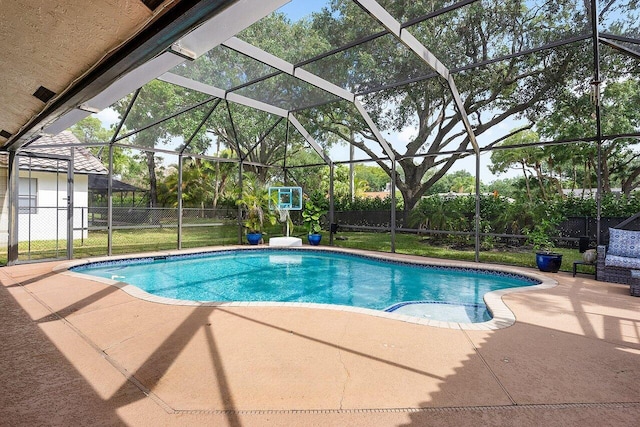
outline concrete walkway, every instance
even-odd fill
[[[585,275],[549,274],[560,283],[556,288],[511,294],[502,298],[518,319],[513,326],[493,332],[445,329],[348,312],[292,307],[202,307],[174,306],[139,300],[115,287],[53,272],[56,262],[0,268],[0,424],[13,426],[54,425],[138,425],[327,426],[516,425],[632,426],[640,424],[640,298],[629,297],[628,286],[598,282]]]

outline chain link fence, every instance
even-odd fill
[[[375,231],[382,232],[390,230],[391,216],[388,210],[356,210],[352,211],[335,211],[335,221],[342,230],[365,231]],[[578,247],[580,239],[586,237],[593,247],[597,239],[597,217],[569,217],[558,225],[555,239],[560,246],[571,248]],[[461,220],[467,225],[461,230],[444,230],[414,229],[404,225],[403,211],[396,211],[396,229],[399,232],[438,235],[442,237],[447,235],[456,236],[466,235],[473,239],[475,226],[473,216],[465,217]],[[486,233],[482,232],[480,237],[488,237],[512,244],[524,244],[527,239],[527,235],[516,233]],[[601,230],[600,241],[603,245],[608,243],[608,229],[616,226],[626,220],[626,217],[601,217]],[[640,217],[625,225],[624,229],[640,230]]]
[[[590,241],[596,241],[597,233],[597,218],[591,217],[570,217],[559,224],[558,229],[563,237],[578,238],[584,236],[588,237]],[[608,228],[614,228],[628,218],[626,217],[602,217],[600,226],[601,234],[600,238],[601,244],[608,244],[609,236]],[[640,230],[640,217],[626,224],[623,228],[630,230]]]
[[[183,208],[182,229],[178,229],[178,210],[173,208],[114,207],[112,211],[112,253],[117,254],[174,249],[178,248],[178,233],[182,232],[182,248],[189,248],[238,243],[237,210],[226,208],[217,209],[195,208]],[[108,254],[108,207],[83,207],[74,209],[74,257],[100,256]]]
[[[182,229],[178,230],[178,209],[172,208],[113,207],[112,250],[114,254],[174,249],[178,248],[178,233],[181,232],[183,249],[217,245],[236,244],[238,240],[237,208],[212,209],[200,208],[184,208],[182,215]],[[67,225],[66,207],[40,207],[34,208],[23,208],[20,212],[20,241],[19,245],[20,259],[25,260],[66,257]],[[108,209],[104,207],[75,207],[73,213],[73,243],[74,257],[100,256],[108,253]],[[381,233],[390,231],[390,214],[389,210],[367,211],[335,211],[335,223],[339,224],[339,231],[363,231]],[[558,227],[557,245],[577,249],[580,238],[588,237],[592,247],[596,242],[597,219],[590,217],[573,217],[565,220]],[[398,210],[396,224],[398,233],[432,236],[455,243],[464,240],[473,243],[474,233],[472,229],[461,231],[414,229],[403,226],[402,212]],[[481,239],[494,239],[509,245],[523,245],[527,239],[524,234],[513,234],[481,233]],[[608,239],[608,228],[615,226],[627,218],[601,218],[601,242],[606,244]],[[640,218],[624,226],[629,229],[640,230]],[[299,227],[302,223],[299,212],[292,212],[292,219]],[[329,223],[324,223],[324,228],[329,230]]]

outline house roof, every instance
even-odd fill
[[[564,196],[570,196],[578,198],[595,198],[597,193],[598,188],[577,188],[573,189],[562,189]],[[611,194],[618,195],[622,194],[623,192],[622,188],[611,188],[610,190]]]
[[[69,131],[64,131],[59,134],[52,136],[43,136],[31,145],[23,150],[33,155],[42,155],[46,157],[48,155],[70,157],[71,153],[71,145],[74,149],[74,172],[84,174],[108,174],[107,169],[98,158],[91,154],[87,148],[80,146],[81,142]],[[32,169],[43,170],[54,170],[58,169],[58,160],[54,159],[47,159],[40,157],[20,157],[20,169],[31,167]],[[60,144],[60,148],[55,146]]]
[[[106,194],[108,191],[108,177],[104,175],[89,174],[88,188],[90,192],[102,194]],[[112,191],[115,193],[140,192],[145,192],[146,190],[123,182],[112,178]]]

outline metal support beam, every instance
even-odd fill
[[[232,102],[262,111],[275,115],[286,118],[288,114],[288,111],[282,108],[278,107],[241,95],[234,93],[228,93],[225,95],[225,99]]]
[[[354,104],[356,108],[364,119],[367,124],[380,144],[387,155],[391,160],[395,160],[395,154],[380,132],[375,124],[359,100],[355,100]]]
[[[19,157],[14,150],[9,151],[8,168],[8,234],[7,265],[14,265],[18,260],[19,251],[18,250],[18,231],[19,227],[18,214],[19,168]]]
[[[237,217],[238,225],[238,245],[242,244],[242,233],[243,229],[242,214],[242,208],[239,204],[238,207]],[[243,161],[241,160],[238,164],[238,182],[240,193],[241,195],[243,192]]]
[[[288,120],[292,123],[309,144],[324,160],[327,165],[331,165],[332,161],[315,140],[306,130],[293,114],[289,114]]]
[[[139,88],[133,94],[125,111],[117,125],[111,138],[109,143],[112,144],[115,142],[117,137],[121,130],[124,125],[124,123],[128,117],[141,91],[141,88]]]
[[[223,43],[223,45],[229,48],[281,71],[300,80],[348,101],[352,102],[356,99],[354,94],[316,75],[301,68],[296,68],[293,64],[288,62],[246,42],[236,37],[233,37]]]
[[[283,166],[283,181],[285,186],[287,186],[287,165],[286,161],[287,157],[287,151],[289,144],[289,135],[290,123],[288,120],[285,127],[285,141],[284,145]]]
[[[479,153],[480,149],[474,132],[470,122],[463,102],[455,84],[455,82],[452,75],[449,75],[447,80],[450,89],[457,109],[459,113],[470,142],[475,152]]]
[[[353,130],[350,130],[349,153],[349,179],[350,197],[352,204],[355,200],[355,165],[354,160],[355,154],[354,135]]]
[[[640,59],[640,51],[636,51],[604,37],[600,37],[599,40],[600,43],[607,45],[612,48],[635,59]]]
[[[252,145],[244,156],[239,159],[243,161],[253,152],[253,151],[260,143],[264,141],[264,140],[280,123],[284,118],[280,117],[256,142],[253,146]]]
[[[480,153],[475,153],[476,159],[475,166],[476,170],[475,179],[475,241],[475,262],[480,262],[479,256],[480,244],[480,226],[481,222],[480,213],[480,185],[481,181],[480,172]]]
[[[591,0],[591,19],[593,42],[592,40],[593,50],[593,61],[594,77],[592,82],[593,94],[593,98],[595,105],[596,127],[597,159],[598,168],[597,175],[597,188],[596,197],[597,209],[596,244],[601,245],[601,216],[602,208],[601,204],[602,198],[602,128],[600,104],[600,86],[601,82],[600,69],[600,59],[598,21],[598,0]]]
[[[186,35],[178,41],[181,47],[185,48],[193,52],[198,57],[263,18],[292,0],[235,0],[232,5],[221,11],[215,16]]]
[[[92,109],[101,110],[108,107],[118,100],[123,98],[130,93],[134,91],[161,74],[184,62],[184,59],[168,53],[164,53],[137,68],[114,82],[107,88],[84,104],[89,105]],[[93,113],[76,108],[66,113],[48,126],[43,129],[44,133],[53,134],[59,133],[86,117]]]
[[[159,124],[174,118],[206,104],[215,101],[215,97],[210,97],[210,98],[187,107],[153,122],[145,125],[139,128],[126,133],[121,136],[117,137],[112,141],[116,142],[127,138],[130,136],[135,135],[145,130],[153,127]]]
[[[443,78],[448,84],[465,129],[468,135],[470,143],[477,153],[479,150],[479,146],[469,120],[463,103],[452,76],[446,66],[417,39],[380,5],[374,0],[354,0],[364,10],[383,25],[392,34],[408,48],[421,58],[424,62]]]
[[[220,103],[222,99],[217,99],[214,104],[203,118],[192,134],[187,141],[185,141],[183,146],[180,150],[180,154],[182,155],[190,145],[191,143],[198,134],[204,125],[213,113]]]
[[[284,109],[234,93],[229,93],[219,88],[168,72],[160,76],[158,80],[164,81],[170,83],[195,91],[201,92],[242,105],[272,114],[282,117],[287,117],[288,111]]]
[[[465,71],[524,56],[561,46],[579,42],[584,40],[591,39],[591,34],[585,34],[549,43],[544,45],[510,54],[495,57],[485,60],[450,69],[450,74],[457,74]],[[355,96],[363,96],[372,93],[390,89],[438,77],[437,73],[434,72],[420,76],[411,78],[380,86],[370,88],[366,90],[359,91]]]
[[[389,157],[393,158],[394,154],[386,141],[360,102],[356,100],[354,94],[301,68],[297,68],[292,64],[237,38],[234,37],[223,43],[227,47],[270,66],[341,98],[354,104],[369,126],[380,144]],[[221,89],[177,75],[170,73],[166,73],[158,79],[190,89],[202,92],[253,108],[283,117],[287,116],[286,110],[239,95],[233,92],[226,92]]]
[[[66,187],[67,195],[67,255],[68,259],[73,259],[74,223],[74,153],[75,149],[73,147],[69,149],[70,153],[70,158],[67,163],[67,189]],[[84,233],[84,225],[81,223],[81,233]]]
[[[181,152],[178,157],[178,185],[177,194],[178,208],[177,217],[178,223],[177,248],[178,250],[182,249],[182,237],[183,215],[183,192],[182,188],[183,184],[183,162],[184,158]]]
[[[107,239],[107,255],[112,256],[113,236],[113,177],[113,167],[114,147],[112,143],[109,146],[108,173],[108,178],[107,197],[108,201],[107,214],[107,230],[108,234]]]
[[[396,252],[396,206],[396,184],[397,174],[396,170],[397,162],[394,158],[392,161],[391,176],[391,205],[390,222],[391,220],[390,228],[391,250],[392,254]]]
[[[334,176],[335,168],[333,162],[330,162],[329,165],[330,172],[329,193],[329,210],[328,214],[329,216],[330,238],[329,245],[333,246],[334,241],[332,229],[332,224],[336,223],[335,222],[334,189]]]
[[[225,101],[226,106],[230,125],[231,125],[231,128],[233,136],[233,141],[229,141],[235,144],[235,148],[240,158],[244,158],[243,154],[241,150],[241,145],[239,140],[238,135],[233,118],[233,117],[230,110],[228,101]]]
[[[600,39],[605,38],[607,39],[634,44],[640,44],[640,40],[639,38],[623,36],[615,34],[604,32],[600,32],[600,36],[599,34]]]

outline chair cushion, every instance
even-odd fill
[[[616,256],[636,258],[640,258],[640,231],[634,231],[609,228],[609,245],[608,254]]]
[[[640,269],[640,258],[635,258],[618,256],[607,254],[605,261],[605,266],[610,267],[616,267],[632,269]]]

